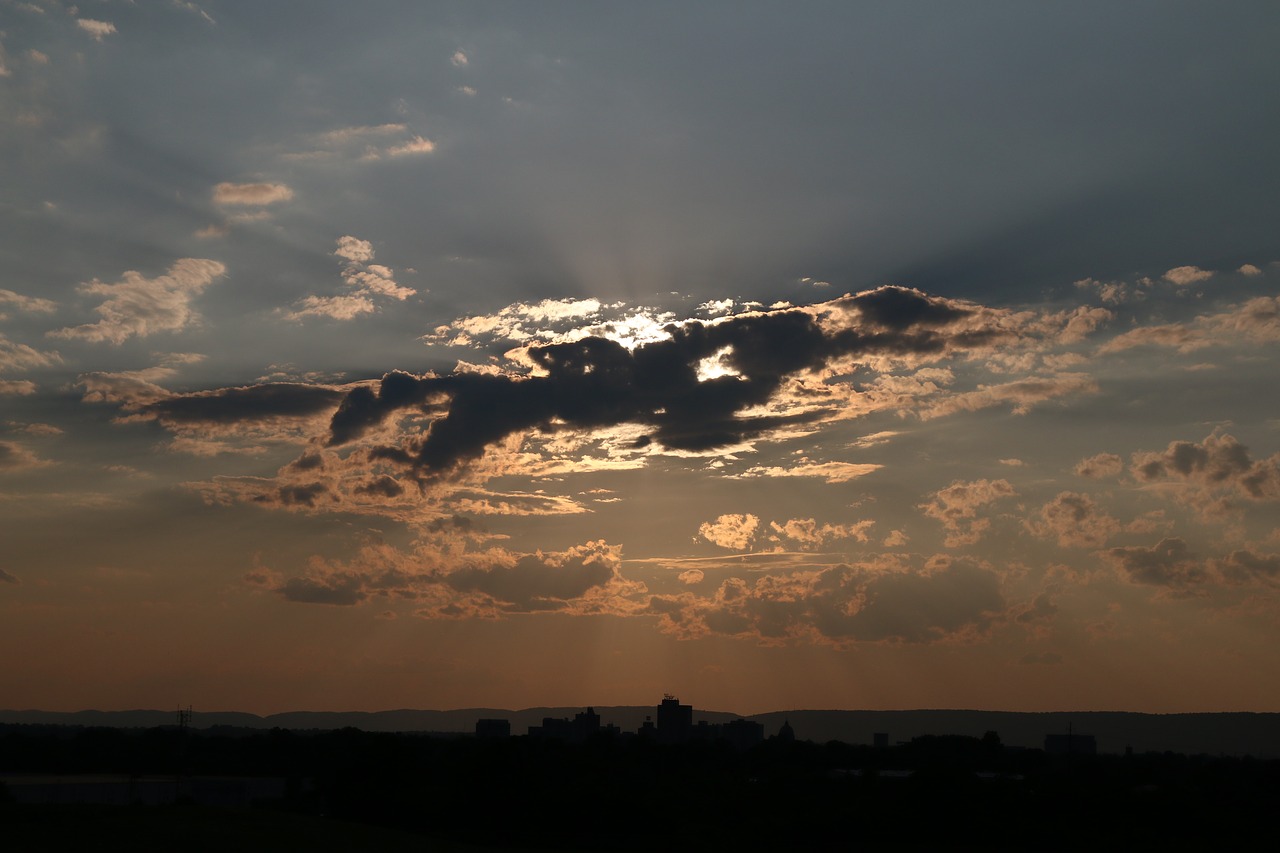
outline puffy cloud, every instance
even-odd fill
[[[705,579],[705,575],[703,571],[696,569],[689,569],[679,573],[678,578],[682,584],[692,585],[700,583]]]
[[[378,309],[375,304],[367,295],[338,295],[334,296],[309,296],[300,301],[296,310],[290,312],[286,315],[289,320],[298,320],[313,316],[345,321],[354,319],[364,314],[372,313]]]
[[[116,33],[117,29],[113,23],[85,18],[80,18],[75,21],[79,28],[87,33],[96,41],[101,42],[105,36]]]
[[[1213,276],[1213,272],[1204,270],[1195,266],[1181,266],[1169,270],[1164,273],[1162,278],[1178,286],[1184,286],[1205,280]]]
[[[1246,263],[1241,266],[1237,269],[1237,272],[1243,275],[1250,277],[1260,275],[1263,271],[1255,265]]]
[[[1082,460],[1075,466],[1074,471],[1077,475],[1093,479],[1101,479],[1116,476],[1124,470],[1124,463],[1122,458],[1116,454],[1102,453]]]
[[[898,564],[839,566],[820,571],[761,576],[752,582],[736,577],[725,580],[711,596],[653,596],[648,610],[660,617],[661,629],[685,638],[716,634],[755,638],[768,644],[797,640],[839,645],[857,642],[931,643],[978,636],[1005,612],[1005,604],[996,574],[974,562],[935,558],[920,569]]]
[[[441,474],[480,457],[488,446],[516,433],[540,429],[596,429],[634,423],[651,428],[635,446],[655,444],[670,451],[700,452],[739,445],[754,438],[840,414],[812,406],[777,412],[767,410],[786,381],[795,374],[825,370],[831,361],[858,355],[931,358],[955,349],[989,346],[1014,334],[977,307],[900,288],[883,288],[805,308],[742,313],[714,321],[666,325],[660,339],[630,347],[607,337],[591,336],[557,343],[529,344],[518,351],[527,373],[490,376],[471,373],[417,377],[396,371],[385,375],[378,393],[353,391],[333,418],[330,445],[352,442],[399,410],[416,408],[436,415],[426,433],[385,452],[426,473]],[[727,372],[711,379],[699,375],[699,366],[709,357],[716,357]],[[1059,393],[1028,388],[1025,395]]]
[[[6,471],[34,467],[44,464],[37,456],[18,444],[4,441],[0,441],[0,471]]]
[[[126,271],[119,283],[105,283],[96,279],[79,287],[80,293],[106,298],[95,310],[102,319],[95,323],[55,330],[48,334],[53,337],[120,344],[130,337],[145,337],[161,332],[178,331],[194,323],[198,317],[190,305],[195,297],[217,278],[225,274],[226,268],[221,262],[204,259],[183,258],[174,263],[166,274],[150,279],[135,271]]]
[[[1260,580],[1270,582],[1280,581],[1280,554],[1260,554],[1244,548],[1231,552],[1227,557],[1213,561],[1214,569],[1228,582],[1237,584],[1254,582]]]
[[[37,297],[26,296],[7,289],[0,289],[0,305],[10,305],[20,311],[31,313],[52,313],[57,310],[57,303],[50,300]]]
[[[886,548],[900,547],[908,543],[910,540],[906,533],[902,530],[894,529],[890,533],[881,543]]]
[[[28,380],[0,380],[0,395],[4,395],[27,396],[35,393],[37,386],[32,382]]]
[[[1212,346],[1231,346],[1243,343],[1266,344],[1280,341],[1280,297],[1264,297],[1253,298],[1241,304],[1216,313],[1198,316],[1190,323],[1140,327],[1113,338],[1098,349],[1099,354],[1113,353],[1140,346],[1161,346],[1175,349],[1181,353],[1189,353]]]
[[[433,152],[435,148],[435,142],[416,135],[403,143],[388,147],[383,153],[390,157],[401,157],[419,154],[425,154]]]
[[[869,542],[868,530],[875,525],[875,521],[865,520],[848,525],[818,524],[813,518],[808,519],[790,519],[783,523],[771,522],[770,526],[775,535],[770,538],[776,541],[787,540],[805,548],[817,548],[832,540],[853,539],[861,543]]]
[[[1012,404],[1014,414],[1027,414],[1036,403],[1066,396],[1097,392],[1098,386],[1095,380],[1083,374],[1065,373],[1053,376],[1032,378],[996,385],[979,385],[976,390],[956,394],[924,408],[921,412],[921,418],[930,419],[962,412],[974,411],[999,405]]]
[[[1203,562],[1192,554],[1185,541],[1180,538],[1164,538],[1153,547],[1115,547],[1102,553],[1133,583],[1166,587],[1175,590],[1185,590],[1209,579]]]
[[[720,516],[713,522],[706,522],[699,526],[699,535],[708,541],[720,547],[735,550],[744,550],[749,547],[759,523],[759,518],[751,514],[725,514]]]
[[[214,203],[221,206],[267,206],[290,200],[294,195],[294,191],[285,184],[264,182],[239,184],[223,181],[215,186],[213,194]]]
[[[1039,520],[1030,520],[1025,524],[1033,534],[1046,538],[1055,538],[1062,547],[1096,548],[1103,546],[1109,538],[1120,531],[1121,524],[1103,510],[1087,495],[1064,491],[1042,507]]]
[[[354,292],[332,296],[309,296],[300,301],[297,309],[286,314],[287,319],[298,320],[312,316],[320,316],[336,320],[350,320],[378,309],[374,298],[402,301],[417,293],[414,289],[400,286],[394,279],[394,270],[383,265],[371,263],[375,256],[371,242],[345,234],[336,241],[338,245],[333,254],[343,260],[342,280]]]
[[[417,615],[429,618],[495,618],[514,613],[562,612],[571,614],[622,613],[639,609],[629,599],[646,591],[643,586],[622,578],[618,548],[599,541],[574,546],[562,552],[512,553],[499,548],[478,552],[456,551],[425,540],[408,552],[385,545],[368,545],[349,563],[333,563],[314,556],[305,575],[284,579],[274,572],[258,569],[245,577],[250,584],[277,593],[286,600],[309,604],[356,605],[377,597],[411,601],[420,605]]]
[[[1058,337],[1059,342],[1065,344],[1079,342],[1115,316],[1113,312],[1099,307],[1080,306],[1073,311],[1064,313],[1053,318],[1062,321],[1063,325]]]
[[[57,352],[39,351],[25,344],[16,343],[7,339],[4,335],[0,333],[0,372],[32,369],[52,366],[61,362],[61,358]]]
[[[950,547],[975,544],[990,526],[990,519],[979,517],[979,510],[996,501],[1016,494],[1011,484],[1005,479],[994,480],[980,479],[973,481],[954,481],[951,485],[932,494],[931,500],[918,506],[926,516],[940,520],[948,532],[945,543]]]
[[[1231,435],[1216,430],[1201,442],[1172,441],[1164,451],[1134,453],[1131,458],[1130,472],[1141,483],[1170,483],[1184,487],[1176,493],[1185,501],[1201,508],[1209,507],[1216,495],[1232,494],[1254,501],[1272,501],[1280,499],[1280,453],[1263,460],[1252,460],[1246,447]]]
[[[466,54],[460,48],[451,56],[451,63],[457,67],[464,67],[469,64],[469,60]]]
[[[371,242],[348,235],[343,235],[337,239],[338,248],[334,250],[333,254],[349,262],[356,263],[366,263],[372,261],[375,255]]]

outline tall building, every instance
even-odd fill
[[[689,740],[693,732],[692,711],[692,706],[680,704],[679,699],[668,693],[657,708],[657,732],[658,740],[663,743],[681,743]]]

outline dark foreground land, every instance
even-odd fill
[[[863,850],[1003,849],[1007,850],[1244,849],[1259,831],[1268,838],[1280,792],[1280,761],[1166,754],[1060,755],[1001,746],[997,737],[923,737],[889,749],[771,740],[743,752],[717,741],[671,745],[601,734],[583,743],[517,738],[484,740],[342,730],[328,732],[135,730],[0,726],[0,801],[0,829],[7,849],[185,850],[669,850],[724,849]],[[179,801],[152,805],[73,803],[48,795],[85,779],[168,780]],[[192,803],[198,780],[270,780],[269,795],[235,807]],[[38,777],[64,785],[35,803],[23,781]]]

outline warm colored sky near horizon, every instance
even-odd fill
[[[1273,3],[403,3],[0,0],[0,640],[0,706],[58,710],[178,706],[252,711],[651,704],[668,691],[697,706],[748,713],[795,707],[1280,711],[1280,157],[1280,8]]]

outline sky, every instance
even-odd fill
[[[747,713],[798,708],[1200,711],[1280,711],[1280,149],[1280,8],[1271,2],[499,3],[0,0],[0,643],[0,706],[54,710],[160,708],[256,711],[655,704],[666,692],[698,707]]]

